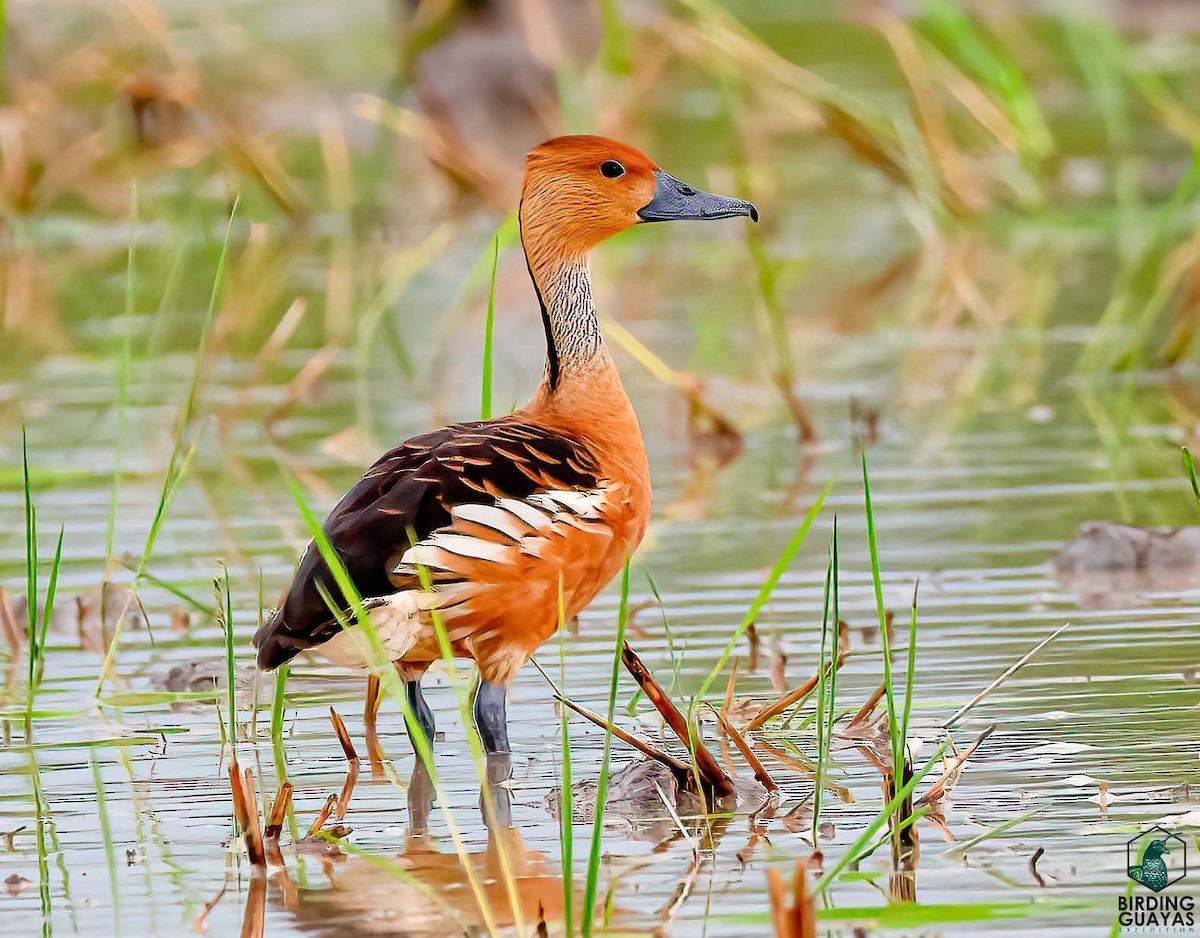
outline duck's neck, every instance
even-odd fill
[[[557,250],[540,251],[523,240],[529,269],[541,306],[547,345],[547,358],[541,384],[522,412],[544,424],[556,427],[587,441],[594,455],[601,460],[607,477],[629,484],[629,491],[637,493],[641,522],[649,510],[648,468],[640,428],[616,368],[605,347],[592,296],[586,253]]]
[[[587,256],[558,253],[540,255],[527,249],[526,257],[541,307],[547,346],[546,362],[542,386],[551,393],[583,376],[612,367],[606,352],[592,295]]]

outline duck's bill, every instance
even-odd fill
[[[758,221],[758,211],[752,203],[739,199],[721,196],[698,190],[658,169],[655,173],[656,185],[654,198],[637,213],[643,222],[749,217],[754,222]]]

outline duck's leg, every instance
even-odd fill
[[[436,728],[433,712],[423,697],[421,681],[428,664],[415,665],[399,662],[395,662],[397,672],[405,684],[406,698],[416,720],[430,745],[434,742]]]
[[[373,674],[368,676],[367,692],[364,710],[364,724],[367,748],[373,776],[382,769],[383,752],[378,740],[376,718],[382,701],[380,691],[380,682],[377,675]]]
[[[506,703],[507,685],[498,683],[494,684],[482,680],[474,698],[474,718],[486,754],[507,753],[511,751],[507,732],[506,717]]]
[[[406,682],[405,689],[407,699],[416,719],[428,742],[432,744],[436,731],[434,714],[423,696],[420,678]]]

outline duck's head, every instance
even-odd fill
[[[669,175],[643,153],[629,145],[599,136],[558,136],[541,144],[528,153],[520,213],[522,233],[528,247],[539,242],[569,254],[584,254],[600,242],[638,223],[663,221],[715,219],[743,216],[758,220],[757,208],[747,201],[702,192]]]

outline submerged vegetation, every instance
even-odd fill
[[[149,3],[8,5],[0,125],[0,513],[0,668],[0,919],[23,934],[263,933],[370,934],[380,920],[417,934],[763,933],[943,930],[989,934],[1001,918],[1035,931],[1106,928],[1125,889],[1125,841],[1155,823],[1193,841],[1200,555],[1173,568],[1065,575],[1052,557],[1082,522],[1195,526],[1200,495],[1192,454],[1200,428],[1200,161],[1199,15],[1186,4],[1111,3],[1108,16],[935,1],[855,7],[705,0],[564,5],[521,27],[510,4],[400,1],[374,7],[304,6],[286,26],[266,4],[188,11]],[[378,451],[437,422],[502,414],[527,396],[543,340],[511,213],[523,149],[558,129],[625,136],[686,177],[756,200],[764,225],[726,242],[635,230],[597,255],[598,305],[648,438],[657,507],[649,539],[616,584],[523,671],[514,691],[511,765],[485,757],[470,715],[471,675],[444,650],[430,695],[446,737],[431,747],[419,731],[399,678],[384,665],[360,721],[361,681],[311,659],[259,676],[247,642],[310,537],[331,565],[355,623],[375,635],[318,519]],[[503,65],[493,74],[471,55],[484,42]]]

